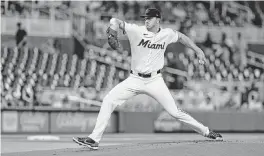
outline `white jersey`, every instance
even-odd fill
[[[164,54],[167,46],[168,44],[177,42],[179,37],[178,32],[173,30],[169,28],[161,29],[158,33],[154,33],[147,30],[145,26],[139,26],[135,24],[125,23],[125,30],[129,39],[130,43],[132,59],[131,62],[131,69],[136,72],[146,74],[157,71],[163,68],[164,64]]]

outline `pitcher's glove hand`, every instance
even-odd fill
[[[118,40],[117,35],[117,31],[113,30],[112,28],[108,27],[107,32],[106,30],[108,41],[108,43],[112,49],[116,50],[120,52],[122,51],[122,48],[120,42]]]

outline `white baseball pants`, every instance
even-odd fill
[[[158,101],[165,109],[168,113],[194,130],[200,134],[204,136],[209,133],[209,129],[188,114],[180,110],[176,105],[175,101],[172,96],[163,79],[161,74],[158,74],[149,78],[143,78],[133,74],[130,74],[130,76],[122,82],[114,87],[106,96],[103,101],[100,111],[98,115],[95,127],[92,133],[88,136],[97,142],[100,141],[110,118],[111,114],[118,105],[122,105],[125,101],[134,96],[140,94],[146,94],[152,97]]]

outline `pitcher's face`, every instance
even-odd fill
[[[154,27],[158,24],[158,18],[154,17],[146,17],[144,18],[145,22],[145,25],[147,29],[152,29]]]

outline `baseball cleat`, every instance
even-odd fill
[[[214,140],[223,141],[223,136],[222,138],[221,134],[215,132],[209,129],[209,133],[206,137]]]
[[[77,138],[73,137],[73,141],[82,146],[85,146],[91,149],[96,150],[100,147],[98,147],[99,144],[92,139],[88,137],[75,137]]]

